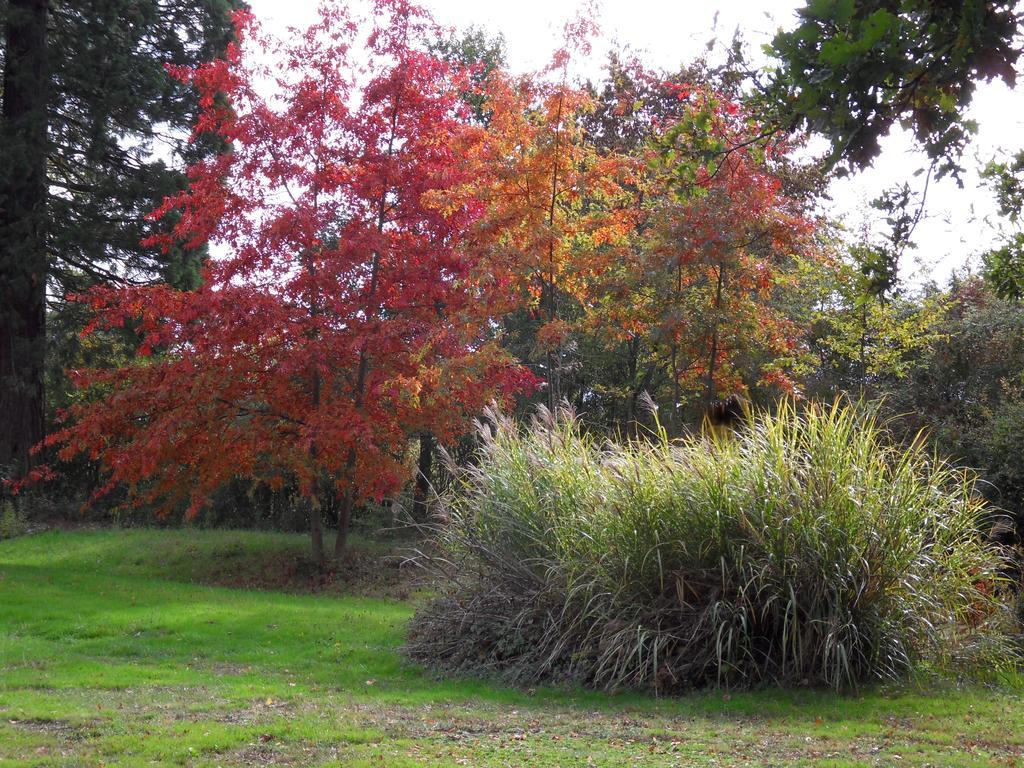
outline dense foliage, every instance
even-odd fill
[[[660,106],[643,142],[598,142],[593,122],[594,97],[567,75],[575,51],[586,50],[593,29],[585,20],[566,26],[566,43],[543,72],[515,77],[491,61],[489,76],[462,61],[481,47],[445,48],[428,14],[403,0],[377,3],[365,26],[338,10],[325,9],[319,23],[283,42],[261,35],[248,15],[237,16],[239,43],[224,58],[198,68],[172,68],[173,74],[196,87],[203,108],[193,135],[231,149],[190,166],[188,189],[166,198],[153,217],[168,219],[170,230],[149,240],[169,252],[219,246],[195,292],[181,292],[168,285],[92,290],[86,301],[97,316],[86,337],[105,339],[127,328],[139,339],[108,365],[75,372],[83,393],[64,414],[65,428],[50,438],[65,461],[83,456],[100,462],[100,494],[123,488],[132,504],[195,514],[230,484],[244,477],[278,490],[289,487],[308,505],[314,552],[321,552],[321,517],[338,524],[340,553],[352,511],[363,502],[397,493],[409,473],[405,447],[413,437],[421,441],[420,478],[429,474],[433,439],[451,444],[488,399],[542,385],[550,406],[569,396],[593,409],[615,414],[619,397],[577,351],[586,347],[608,356],[629,348],[632,403],[646,390],[665,405],[675,429],[683,427],[682,412],[749,383],[777,394],[793,385],[785,369],[798,332],[775,304],[784,276],[798,261],[818,258],[803,200],[782,190],[787,143],[758,144],[755,122],[739,104],[711,88],[668,83],[656,90]],[[364,71],[352,51],[358,47],[371,66]]]
[[[413,625],[408,651],[415,659],[449,669],[497,671],[523,681],[566,678],[605,688],[625,686],[668,690],[709,684],[745,686],[774,681],[843,687],[874,679],[901,676],[925,661],[939,668],[989,673],[1012,658],[1012,617],[1005,616],[997,595],[1005,559],[983,536],[992,513],[976,496],[971,476],[935,459],[919,441],[908,448],[894,443],[872,416],[841,405],[803,409],[784,404],[776,415],[762,414],[732,439],[641,440],[627,445],[605,443],[585,433],[571,414],[542,412],[527,431],[494,412],[484,426],[479,464],[463,471],[460,491],[449,499],[438,533],[441,554],[425,559],[445,576],[448,592],[420,612]]]
[[[1021,17],[1015,3],[974,0],[808,0],[795,27],[774,37],[767,79],[747,68],[741,41],[670,71],[656,71],[624,49],[610,52],[600,76],[579,77],[599,32],[590,6],[569,22],[547,65],[527,73],[509,71],[502,37],[443,28],[414,0],[324,3],[310,26],[268,35],[241,0],[0,0],[0,539],[21,535],[67,499],[138,521],[309,530],[313,560],[288,563],[323,585],[357,562],[347,538],[397,523],[410,496],[413,521],[435,534],[421,561],[440,578],[440,590],[413,620],[408,655],[446,671],[494,672],[520,682],[568,680],[603,689],[814,685],[840,689],[924,671],[995,679],[1020,657],[1024,511],[1024,154],[990,162],[981,174],[999,204],[1001,242],[985,255],[980,277],[963,270],[946,286],[909,287],[902,278],[931,179],[949,174],[960,183],[964,150],[976,127],[964,116],[979,80],[1015,82]],[[913,132],[930,165],[921,194],[903,182],[871,202],[888,231],[852,234],[822,209],[832,179],[872,164],[883,137],[897,124]],[[811,158],[814,133],[825,136],[832,150]],[[57,477],[63,482],[52,498],[37,489]]]
[[[880,152],[879,140],[898,124],[906,125],[939,168],[939,174],[960,172],[959,158],[976,126],[964,116],[978,81],[999,78],[1011,86],[1016,82],[1016,64],[1020,56],[1019,19],[1016,2],[905,0],[811,0],[799,11],[800,23],[793,29],[778,33],[771,48],[781,64],[768,89],[770,108],[785,123],[819,132],[831,140],[833,161],[855,169],[867,166]]]
[[[222,54],[232,32],[230,12],[242,4],[236,0],[0,0],[0,70],[3,76],[0,151],[0,465],[15,464],[22,471],[29,461],[29,449],[43,437],[45,404],[62,404],[68,385],[61,372],[82,353],[75,335],[86,322],[79,308],[65,304],[66,296],[95,284],[161,280],[184,289],[195,286],[204,251],[179,248],[163,252],[140,241],[165,225],[146,218],[146,214],[186,184],[182,166],[216,148],[205,142],[188,142],[188,131],[198,108],[196,93],[164,72],[165,64],[194,65]],[[50,359],[44,398],[44,359]]]
[[[155,240],[166,249],[220,242],[229,252],[204,268],[202,286],[190,293],[159,286],[93,292],[91,299],[101,331],[135,321],[142,335],[141,356],[119,367],[82,374],[81,383],[104,390],[104,398],[80,402],[70,411],[71,425],[52,437],[66,459],[83,453],[101,459],[108,480],[102,491],[124,483],[137,501],[171,510],[184,501],[193,515],[234,477],[256,478],[276,489],[292,481],[308,503],[314,555],[322,560],[321,506],[340,497],[338,551],[342,551],[353,504],[394,490],[403,477],[402,448],[411,433],[425,429],[448,438],[459,433],[459,424],[492,398],[514,391],[523,378],[505,354],[484,337],[491,294],[481,293],[470,228],[479,216],[475,202],[458,194],[468,168],[461,160],[477,133],[458,117],[465,73],[428,52],[435,31],[430,19],[404,2],[381,2],[369,28],[362,29],[341,10],[329,11],[303,35],[281,45],[259,36],[249,15],[238,16],[238,34],[255,36],[246,45],[231,45],[227,59],[176,73],[198,87],[204,109],[195,131],[231,142],[232,151],[190,168],[190,189],[167,199],[156,215],[176,217],[172,232]],[[373,75],[364,78],[348,51],[363,33]],[[261,49],[286,66],[278,70],[251,55]],[[265,80],[277,86],[271,98],[259,93]]]
[[[903,302],[905,316],[940,303],[941,311],[932,311],[928,324],[929,342],[904,356],[903,376],[877,376],[872,383],[873,395],[884,397],[885,407],[898,420],[893,423],[908,437],[922,430],[940,453],[977,470],[980,476],[979,492],[1016,518],[1018,530],[1024,521],[1024,446],[1020,441],[1024,428],[1024,377],[1024,305],[999,298],[978,276],[955,279],[947,291],[935,291],[915,301]]]
[[[3,213],[20,235],[0,247],[28,255],[2,276],[43,328],[43,284],[32,277],[48,247],[50,361],[46,397],[61,415],[50,445],[60,450],[65,491],[103,496],[103,504],[148,520],[206,514],[208,523],[307,525],[319,554],[324,524],[346,531],[351,519],[381,501],[389,520],[413,477],[416,519],[428,520],[432,487],[452,478],[433,458],[437,446],[472,457],[469,423],[491,397],[516,393],[515,414],[568,401],[595,434],[642,435],[652,421],[640,403],[651,398],[670,437],[692,433],[711,403],[734,392],[767,409],[785,395],[829,401],[841,394],[882,402],[897,437],[911,442],[921,429],[942,455],[980,470],[980,493],[1018,517],[1024,507],[1021,459],[1020,249],[1021,163],[992,163],[985,172],[1006,222],[1006,245],[987,255],[985,285],[971,277],[914,292],[900,282],[901,262],[924,209],[906,184],[876,200],[892,231],[888,236],[853,238],[820,213],[830,163],[805,159],[800,128],[822,131],[833,141],[832,163],[865,164],[888,126],[907,121],[939,162],[954,164],[970,127],[961,118],[977,78],[1012,76],[1016,15],[1006,4],[813,2],[796,29],[778,36],[774,101],[752,101],[740,44],[717,64],[701,59],[665,73],[622,51],[610,53],[604,73],[587,82],[574,76],[597,31],[586,13],[568,24],[549,64],[534,73],[509,72],[502,39],[442,29],[408,0],[379,0],[362,20],[331,7],[310,27],[273,40],[245,12],[234,18],[240,38],[227,50],[229,0],[156,4],[101,0],[77,4],[0,1],[0,16],[22,42],[5,46],[5,103],[25,113],[5,122],[4,166],[23,187]],[[39,89],[48,85],[50,109],[38,125]],[[115,278],[160,284],[89,287]],[[48,61],[49,77],[13,61]],[[199,108],[192,136],[175,133]],[[193,163],[184,177],[174,168],[186,157]],[[41,230],[37,197],[49,213]],[[43,396],[33,373],[32,403]],[[78,389],[64,387],[67,368]]]

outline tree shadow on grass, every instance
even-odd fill
[[[875,687],[844,694],[818,690],[706,691],[665,699],[629,692],[611,694],[568,687],[517,688],[489,680],[463,678],[443,680],[405,661],[399,651],[413,606],[406,602],[359,597],[319,596],[203,586],[174,580],[165,563],[154,568],[153,561],[180,562],[181,552],[190,553],[188,533],[179,531],[110,531],[70,536],[36,537],[30,546],[0,548],[0,664],[6,689],[126,689],[142,686],[174,686],[210,690],[237,701],[256,697],[339,696],[355,704],[373,706],[486,705],[500,707],[616,713],[640,712],[671,717],[691,717],[875,721],[883,717],[914,716],[922,712],[948,717],[985,703],[985,692],[938,695],[932,690]],[[255,553],[290,551],[295,541],[270,534],[262,538],[239,532],[216,532],[191,541],[193,557],[203,562],[239,542],[251,544]]]

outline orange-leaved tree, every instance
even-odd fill
[[[190,189],[166,200],[155,216],[172,216],[176,223],[161,245],[213,243],[215,252],[197,292],[182,293],[163,286],[102,290],[87,297],[97,313],[91,332],[129,323],[139,331],[143,359],[119,369],[75,372],[78,382],[96,394],[69,409],[64,427],[50,439],[65,460],[81,453],[98,460],[107,480],[100,492],[124,485],[135,503],[198,512],[219,487],[238,476],[278,485],[293,481],[308,504],[314,558],[323,560],[322,505],[329,497],[339,500],[337,553],[344,549],[351,514],[361,501],[393,492],[406,478],[401,455],[409,435],[427,429],[442,437],[453,437],[486,402],[528,382],[529,377],[487,338],[488,298],[477,283],[479,264],[466,236],[482,213],[481,203],[463,194],[446,195],[467,182],[470,130],[460,95],[468,91],[465,73],[429,52],[437,31],[428,14],[405,0],[376,0],[369,22],[355,22],[340,5],[324,5],[317,23],[281,42],[265,37],[247,14],[237,16],[239,40],[224,60],[172,73],[197,87],[203,106],[194,131],[219,135],[230,150],[189,170]]]
[[[776,298],[796,255],[814,255],[813,227],[800,200],[783,192],[779,172],[787,147],[765,140],[737,102],[708,90],[665,81],[661,89],[675,94],[676,106],[651,124],[652,137],[644,151],[646,162],[634,188],[643,215],[622,258],[597,278],[590,291],[601,298],[587,318],[590,331],[610,344],[642,341],[648,353],[646,382],[654,382],[653,370],[661,370],[671,392],[667,393],[673,424],[679,423],[687,403],[709,403],[725,392],[745,391],[752,383],[785,389],[791,385],[785,373],[785,360],[793,358],[798,330],[786,317]]]
[[[630,158],[616,153],[603,153],[586,140],[582,118],[592,107],[592,97],[569,79],[573,56],[587,51],[594,24],[583,18],[566,25],[566,44],[556,52],[547,68],[529,76],[515,77],[499,69],[492,72],[483,89],[487,126],[470,157],[477,170],[469,188],[487,207],[476,233],[498,293],[512,302],[506,304],[506,325],[518,313],[527,319],[516,328],[522,338],[506,340],[545,379],[549,406],[554,408],[566,393],[562,380],[567,361],[565,353],[578,320],[578,307],[587,301],[588,276],[601,271],[614,256],[614,247],[634,225],[635,214],[619,203],[624,193],[622,185],[632,166]]]
[[[792,357],[797,331],[772,300],[795,254],[813,254],[813,227],[800,200],[785,194],[774,164],[787,152],[783,142],[763,139],[740,104],[706,90],[678,86],[678,97],[685,107],[681,117],[666,128],[655,144],[654,183],[663,188],[651,208],[652,223],[647,258],[666,278],[652,296],[651,307],[661,342],[668,349],[677,407],[686,396],[701,396],[709,403],[721,393],[745,389],[739,363],[757,355],[766,361],[759,368],[759,381],[787,388],[791,385],[779,362]]]

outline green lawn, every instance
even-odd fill
[[[0,766],[246,765],[435,766],[1024,766],[1024,684],[1009,690],[896,691],[879,689],[848,696],[819,692],[712,693],[661,701],[633,695],[610,696],[571,690],[521,691],[474,681],[442,682],[404,663],[398,651],[412,607],[399,580],[388,577],[384,598],[340,596],[335,588],[313,595],[207,585],[211,582],[250,585],[301,582],[275,572],[290,553],[304,551],[304,537],[220,531],[115,530],[42,534],[0,543]],[[355,589],[368,594],[367,577],[365,566]],[[395,570],[382,562],[381,575]]]

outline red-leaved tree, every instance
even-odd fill
[[[230,151],[190,168],[190,189],[166,200],[154,216],[173,216],[177,224],[159,246],[213,244],[201,289],[187,294],[163,287],[105,289],[87,297],[97,313],[90,333],[129,323],[139,331],[143,357],[123,369],[76,371],[78,383],[95,394],[65,414],[65,427],[50,438],[64,460],[82,454],[98,460],[107,480],[100,492],[124,485],[135,503],[198,513],[217,489],[238,476],[278,485],[293,481],[308,504],[314,558],[324,559],[321,504],[333,496],[339,509],[336,554],[344,549],[351,514],[361,501],[393,492],[406,477],[401,457],[408,436],[427,429],[444,440],[457,434],[486,401],[524,385],[529,379],[486,335],[492,291],[481,291],[470,233],[482,207],[463,193],[468,169],[463,161],[480,132],[468,129],[459,95],[468,91],[464,73],[428,52],[437,31],[427,14],[405,0],[376,0],[370,21],[359,24],[339,5],[324,5],[318,23],[280,43],[264,37],[248,14],[237,17],[239,41],[222,61],[171,73],[193,84],[201,95],[202,111],[194,131],[222,136]]]
[[[646,151],[648,163],[636,192],[644,201],[637,248],[624,251],[618,262],[598,276],[589,289],[596,298],[589,321],[611,344],[639,340],[648,348],[650,364],[664,367],[671,387],[670,412],[676,426],[687,403],[702,403],[705,407],[726,393],[748,392],[751,385],[784,392],[792,387],[785,368],[794,359],[799,328],[787,318],[780,296],[799,258],[815,260],[814,222],[806,215],[802,201],[783,192],[780,171],[789,146],[777,139],[766,140],[740,104],[710,90],[666,82],[662,91],[676,95],[675,113],[653,126],[654,139]]]

